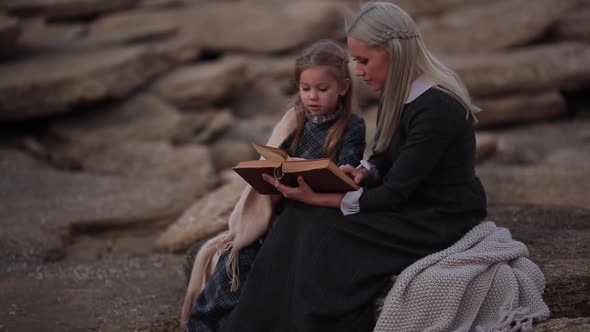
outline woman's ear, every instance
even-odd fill
[[[340,88],[340,96],[345,96],[350,88],[351,84],[351,79],[347,78],[343,80],[342,80]]]

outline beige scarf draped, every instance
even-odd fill
[[[186,293],[181,316],[181,327],[183,331],[188,321],[192,306],[196,298],[205,286],[215,267],[222,253],[231,248],[227,268],[231,277],[231,289],[236,291],[239,286],[238,256],[240,250],[260,238],[269,228],[273,214],[273,207],[278,200],[269,195],[260,195],[248,185],[242,193],[228,220],[228,230],[208,240],[200,249],[195,259]],[[296,118],[294,109],[289,109],[274,128],[266,145],[277,147],[296,129]]]

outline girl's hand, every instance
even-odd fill
[[[291,187],[283,184],[273,177],[267,174],[262,174],[263,179],[274,186],[281,192],[284,197],[302,202],[308,204],[314,205],[314,200],[316,193],[307,184],[304,180],[302,176],[297,176],[298,187]]]
[[[370,177],[370,171],[363,167],[359,168],[355,168],[349,165],[343,165],[339,167],[342,171],[350,176],[356,184],[360,185],[363,181]]]

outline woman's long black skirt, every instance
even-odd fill
[[[341,332],[352,331],[356,332],[371,331],[375,323],[373,301],[383,289],[388,279],[422,257],[448,247],[455,242],[477,223],[473,218],[460,221],[441,220],[439,215],[433,211],[424,210],[406,211],[402,213],[359,213],[345,217],[338,209],[320,208],[291,202],[278,219],[266,238],[242,291],[238,305],[222,325],[221,332]]]

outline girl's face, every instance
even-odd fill
[[[353,58],[355,62],[355,75],[363,79],[365,83],[375,91],[381,91],[385,86],[390,63],[389,62],[389,55],[385,50],[377,48],[370,48],[363,42],[353,37],[348,37],[347,42],[350,54]]]
[[[343,96],[347,93],[350,86],[350,80],[348,79],[341,81],[337,80],[336,75],[333,68],[328,66],[315,66],[304,69],[301,73],[299,80],[299,93],[302,104],[305,106],[306,110],[315,116],[327,115],[336,111],[338,104],[339,97]]]

